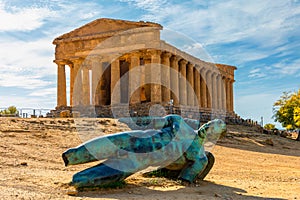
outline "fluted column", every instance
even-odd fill
[[[72,99],[72,106],[76,106],[82,103],[81,99],[82,93],[82,77],[81,68],[82,60],[80,59],[74,59],[76,60],[72,60],[73,66],[73,72],[71,75],[71,84],[73,81],[73,88],[71,93]]]
[[[116,59],[111,62],[111,104],[119,104],[121,100],[121,96],[120,79],[120,63],[119,59]],[[117,85],[117,83],[119,80],[119,85]]]
[[[233,94],[234,96],[233,91],[233,85],[234,81],[232,80],[231,79],[229,83],[230,91],[230,112],[233,112],[234,110],[234,101]]]
[[[151,102],[151,57],[149,60],[148,56],[150,56],[147,54],[144,59],[144,66],[141,71],[143,75],[142,74],[141,80],[141,84],[144,85],[142,90],[141,92],[145,93],[146,99],[147,102]]]
[[[200,71],[200,84],[201,90],[200,88],[201,98],[201,107],[206,108],[207,108],[207,92],[206,77],[206,72],[205,68],[201,68]]]
[[[201,85],[200,70],[198,66],[196,66],[194,71],[195,81],[194,86],[196,95],[195,104],[198,104],[198,107],[201,107]]]
[[[70,95],[69,93],[70,97],[69,95],[70,101],[70,106],[72,107],[74,105],[73,102],[73,98],[74,84],[75,80],[74,73],[74,64],[72,63],[67,64],[69,65],[70,69]]]
[[[161,61],[160,56],[161,52],[156,50],[152,50],[154,51],[151,51],[151,102],[153,102],[160,103],[162,99],[161,88],[161,67],[160,65]]]
[[[219,74],[217,77],[217,95],[218,93],[217,98],[217,104],[218,104],[217,108],[218,110],[222,110],[222,76]]]
[[[214,73],[212,75],[212,96],[211,94],[212,98],[212,107],[213,109],[217,109],[218,107],[218,99],[217,84],[217,75],[218,74]]]
[[[230,84],[229,79],[226,79],[226,111],[229,112],[230,110]]]
[[[87,66],[84,66],[82,69],[82,83],[83,81],[82,87],[83,85],[82,90],[82,101],[83,105],[88,106],[86,105],[90,105],[90,87],[89,74],[89,70]]]
[[[171,72],[170,77],[171,75],[171,88],[172,92],[171,97],[173,99],[174,103],[174,105],[178,105],[179,103],[179,97],[180,99],[179,92],[179,72],[178,57],[174,55],[173,55],[170,60]]]
[[[101,77],[103,73],[102,69],[102,65],[101,58],[99,57],[93,57],[92,60],[92,104],[95,105],[100,105],[100,83]]]
[[[222,110],[225,111],[226,111],[226,101],[227,103],[226,96],[226,81],[225,77],[222,77],[222,81],[221,79],[222,85],[221,89],[222,93]]]
[[[59,62],[55,62],[57,63],[57,97],[57,107],[66,106],[67,106],[66,88],[66,79],[65,68],[65,64]]]
[[[188,63],[187,66],[187,80],[189,84],[187,84],[187,95],[188,93],[187,98],[188,104],[189,106],[193,106],[194,104],[194,78],[193,71],[194,65],[190,63]]]
[[[180,104],[183,105],[187,105],[187,86],[186,88],[187,83],[185,82],[187,82],[186,77],[186,69],[187,61],[183,59],[179,61],[180,69],[180,92],[179,90],[180,94]]]
[[[138,53],[132,53],[130,58],[129,75],[129,93],[130,103],[134,103],[132,104],[139,103],[140,101],[140,79],[141,78],[140,75],[141,75],[140,70],[140,66],[139,68],[140,62],[140,57]]]
[[[169,102],[171,98],[170,87],[170,58],[172,54],[168,52],[164,52],[161,58],[162,58],[161,62],[162,66],[161,71],[162,78],[161,76],[162,86],[162,101],[165,102]]]
[[[206,76],[206,81],[207,89],[206,93],[207,103],[207,108],[212,108],[212,97],[213,91],[212,84],[213,86],[212,81],[212,75],[211,71],[207,71]]]

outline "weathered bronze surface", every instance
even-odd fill
[[[192,183],[206,168],[208,161],[203,145],[205,140],[208,135],[218,135],[227,130],[223,120],[215,119],[203,125],[195,131],[192,127],[199,127],[199,123],[195,120],[185,119],[177,115],[169,115],[164,117],[155,117],[151,122],[151,129],[143,130],[135,130],[99,137],[86,142],[79,146],[68,150],[62,154],[62,156],[66,166],[80,164],[100,160],[106,160],[97,165],[77,173],[73,177],[72,183],[77,187],[94,186],[100,186],[122,180],[132,174],[152,166],[157,166],[171,170],[180,170],[178,178]],[[119,120],[130,125],[133,122],[131,118]]]

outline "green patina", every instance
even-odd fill
[[[164,117],[156,117],[151,119],[147,130],[134,130],[111,135],[103,136],[90,140],[75,148],[71,148],[62,154],[66,166],[85,163],[100,160],[106,160],[97,165],[77,173],[73,177],[72,183],[78,187],[95,186],[99,186],[123,180],[132,174],[152,166],[157,166],[164,169],[178,171],[178,178],[192,183],[207,167],[208,159],[203,146],[207,135],[219,135],[226,130],[226,125],[222,120],[216,119],[202,125],[198,130],[199,124],[198,120],[185,119],[177,115],[169,115]],[[136,123],[136,119],[128,118],[124,118],[119,121],[126,123],[131,127]],[[149,117],[143,121],[149,121]]]

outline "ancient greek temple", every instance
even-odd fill
[[[54,61],[57,65],[57,109],[72,109],[78,107],[95,108],[97,116],[110,116],[112,107],[116,108],[115,112],[123,113],[122,108],[127,105],[129,113],[133,111],[139,115],[146,115],[152,105],[159,105],[167,110],[172,106],[173,112],[206,113],[217,113],[234,114],[233,84],[236,67],[228,65],[219,64],[203,61],[169,44],[161,39],[160,33],[163,28],[160,24],[141,21],[137,22],[102,18],[94,21],[56,38],[52,43],[56,45]],[[67,85],[66,70],[67,66],[69,70],[69,84]]]

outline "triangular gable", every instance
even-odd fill
[[[135,28],[146,27],[157,27],[161,29],[163,29],[161,25],[156,23],[148,22],[141,21],[137,22],[122,20],[104,18],[100,18],[78,28],[68,33],[62,35],[56,38],[54,41],[78,37],[82,37],[99,34],[111,32],[115,32],[127,30]]]

